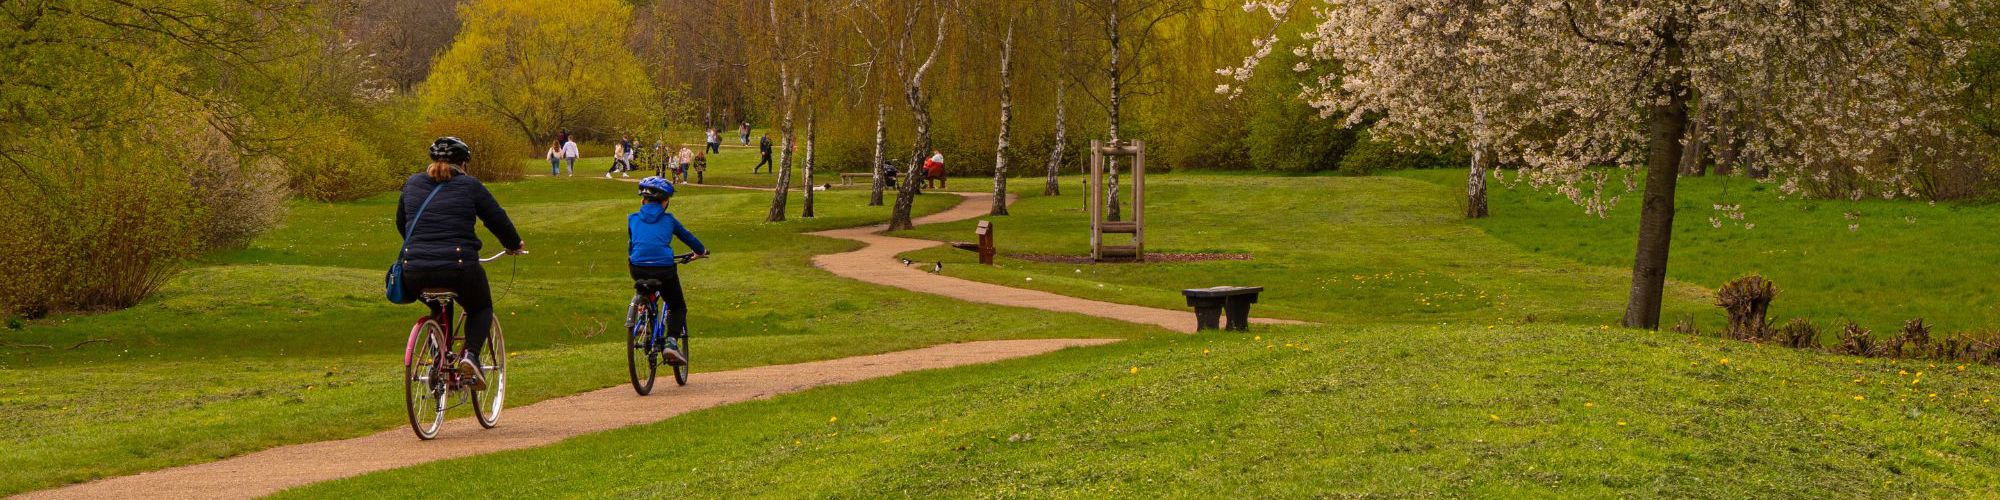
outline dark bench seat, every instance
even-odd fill
[[[1227,315],[1227,329],[1239,331],[1248,330],[1250,304],[1257,302],[1258,295],[1263,291],[1263,287],[1219,286],[1208,288],[1182,290],[1189,306],[1195,309],[1198,330],[1214,330],[1220,326],[1222,316]]]

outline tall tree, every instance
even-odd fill
[[[1307,99],[1327,112],[1345,112],[1352,124],[1374,116],[1373,133],[1427,140],[1437,138],[1430,125],[1458,123],[1484,141],[1479,149],[1523,166],[1522,175],[1534,185],[1552,186],[1594,214],[1603,214],[1618,199],[1604,188],[1613,172],[1595,167],[1608,163],[1645,174],[1640,224],[1624,326],[1658,328],[1673,221],[1677,170],[1690,137],[1689,110],[1695,95],[1740,126],[1732,137],[1784,179],[1780,189],[1796,193],[1801,175],[1832,167],[1890,186],[1909,186],[1911,166],[1940,153],[1903,144],[1963,145],[1949,101],[1956,86],[1938,76],[1954,65],[1958,47],[1936,23],[1961,17],[1956,4],[1910,0],[1843,0],[1773,4],[1748,0],[1685,0],[1639,3],[1612,0],[1354,0],[1319,9],[1325,17],[1308,35],[1314,59],[1341,67],[1345,77],[1308,89]],[[1495,132],[1486,124],[1505,124],[1511,131]]]
[[[937,61],[939,55],[943,50],[947,32],[946,27],[947,9],[933,2],[932,9],[936,11],[935,39],[921,63],[908,72],[904,85],[904,98],[913,116],[915,136],[904,182],[899,188],[889,224],[890,231],[915,228],[911,218],[911,212],[922,174],[922,164],[931,148],[931,118],[929,110],[930,95],[925,91],[924,82],[925,76]],[[914,3],[906,19],[901,52],[899,63],[906,64],[914,58],[908,46],[922,13],[922,3]]]
[[[462,116],[491,119],[515,129],[531,144],[543,144],[560,128],[607,137],[619,130],[643,126],[659,113],[657,101],[651,97],[654,87],[636,58],[623,44],[625,23],[604,24],[602,20],[630,18],[631,6],[617,0],[476,0],[462,7],[463,26],[456,40],[440,58],[420,93],[426,115],[434,117]]]
[[[1057,82],[1055,86],[1054,101],[1055,111],[1053,141],[1049,159],[1046,165],[1046,177],[1043,195],[1054,196],[1060,194],[1059,181],[1060,168],[1063,162],[1064,154],[1067,142],[1066,132],[1064,91],[1069,85],[1065,82]]]
[[[994,199],[990,214],[996,216],[1008,214],[1006,198],[1007,152],[1009,145],[1009,133],[1012,119],[1011,78],[1014,41],[1014,21],[1010,18],[1001,46],[1000,71],[1000,100],[999,129],[995,157],[994,180]]]
[[[1154,43],[1163,24],[1200,9],[1200,3],[1192,0],[1087,0],[1075,3],[1096,20],[1096,36],[1105,46],[1106,57],[1096,67],[1099,72],[1094,75],[1072,72],[1069,77],[1080,82],[1103,81],[1107,83],[1105,94],[1097,101],[1106,112],[1108,138],[1112,143],[1120,142],[1124,103],[1134,92],[1136,87],[1149,87],[1159,82],[1150,79],[1148,70],[1157,64],[1147,49]],[[1106,162],[1108,200],[1107,218],[1114,221],[1121,219],[1120,178],[1117,161],[1112,159]]]
[[[802,8],[781,18],[778,0],[769,0],[769,13],[773,63],[777,70],[779,95],[781,148],[779,166],[771,204],[766,219],[767,223],[785,221],[796,138],[793,120],[804,80],[799,68],[795,67],[799,59],[810,56],[806,42],[800,40],[807,26],[812,22],[809,9]]]

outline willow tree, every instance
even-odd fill
[[[1643,172],[1644,183],[1639,231],[1624,326],[1658,328],[1675,209],[1676,173],[1691,134],[1689,112],[1695,101],[1733,120],[1702,133],[1729,134],[1745,153],[1761,159],[1785,192],[1797,192],[1800,178],[1836,171],[1888,187],[1887,195],[1911,194],[1914,166],[1968,142],[1950,99],[1958,87],[1947,75],[1964,43],[1944,37],[1943,25],[1961,17],[1954,4],[1901,0],[1840,0],[1784,3],[1743,0],[1680,0],[1638,3],[1615,0],[1341,0],[1317,10],[1323,17],[1299,50],[1320,64],[1337,64],[1342,73],[1308,89],[1305,98],[1326,113],[1344,113],[1351,123],[1378,116],[1371,133],[1426,141],[1469,136],[1501,160],[1523,166],[1519,179],[1560,192],[1593,214],[1602,215],[1618,200],[1618,168],[1627,171],[1625,189],[1633,191],[1631,172]],[[1252,2],[1274,8],[1289,2]]]
[[[623,44],[625,23],[603,24],[604,19],[629,19],[632,7],[618,0],[479,0],[461,6],[462,29],[448,50],[439,57],[429,78],[421,86],[421,101],[428,117],[462,116],[491,119],[516,129],[531,144],[544,144],[560,127],[598,135],[643,125],[657,115],[658,104],[652,96],[654,86],[633,54]]]

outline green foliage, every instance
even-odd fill
[[[463,5],[459,16],[466,21],[450,49],[439,57],[429,78],[419,89],[425,115],[434,119],[470,117],[506,125],[526,143],[542,144],[563,127],[585,137],[609,138],[622,131],[642,129],[659,123],[661,103],[655,96],[655,87],[636,58],[623,44],[633,7],[616,0],[480,0]]]
[[[467,118],[445,118],[432,120],[426,128],[425,137],[455,136],[464,141],[473,149],[472,161],[465,166],[467,173],[484,181],[508,181],[521,179],[524,173],[520,166],[519,159],[528,155],[529,148],[518,135],[506,133],[501,128],[482,120]]]
[[[1364,131],[1357,135],[1355,143],[1340,160],[1338,171],[1351,175],[1366,175],[1378,172],[1401,170],[1466,168],[1470,160],[1467,154],[1456,148],[1442,152],[1376,140]]]

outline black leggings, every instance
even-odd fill
[[[658,280],[662,284],[656,289],[649,289],[635,285],[636,291],[641,294],[658,291],[669,313],[667,317],[667,331],[669,335],[683,335],[686,330],[686,316],[688,311],[676,266],[652,267],[644,267],[628,264],[630,274],[633,280]]]
[[[467,263],[456,269],[426,270],[407,270],[403,273],[405,286],[419,290],[426,288],[450,288],[457,292],[457,302],[465,314],[466,319],[463,328],[466,352],[476,358],[484,347],[494,322],[492,297],[488,281],[482,267],[475,263]],[[434,315],[441,313],[438,306],[430,306]]]
[[[775,172],[775,166],[772,162],[772,156],[768,153],[764,153],[761,157],[760,162],[753,167],[753,173],[756,173],[760,169],[766,166],[771,166]]]

